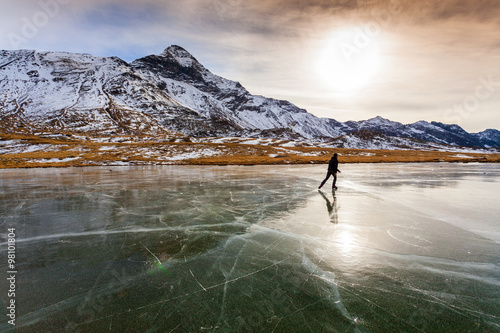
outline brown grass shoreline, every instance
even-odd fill
[[[24,168],[73,167],[120,165],[124,166],[151,165],[281,165],[304,164],[326,164],[334,153],[338,153],[341,163],[417,163],[440,162],[463,163],[477,162],[482,163],[500,163],[500,153],[427,151],[419,150],[373,150],[311,147],[290,147],[233,143],[205,143],[157,141],[133,142],[99,142],[74,139],[70,137],[53,139],[30,135],[14,134],[0,134],[1,140],[23,148],[0,155],[0,169]],[[4,148],[9,144],[4,144]]]

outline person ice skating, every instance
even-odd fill
[[[336,184],[337,176],[337,172],[340,173],[342,172],[338,169],[338,158],[337,160],[338,155],[339,154],[335,153],[329,162],[329,165],[327,175],[319,187],[320,190],[331,176],[333,175],[333,183],[332,188],[333,190],[337,189]]]

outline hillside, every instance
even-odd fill
[[[489,129],[479,133],[468,133],[459,126],[423,121],[410,124],[403,124],[379,117],[361,121],[340,122],[333,119],[319,118],[287,101],[253,95],[239,83],[214,74],[206,68],[191,54],[180,46],[170,46],[161,54],[147,56],[128,63],[116,57],[98,57],[90,55],[59,52],[41,52],[26,50],[0,51],[0,154],[11,163],[20,154],[45,153],[50,157],[54,147],[37,144],[30,147],[25,146],[46,140],[67,141],[74,145],[119,144],[145,145],[158,144],[184,146],[178,154],[194,159],[205,156],[195,145],[205,144],[238,145],[237,153],[251,146],[248,142],[256,142],[255,146],[274,145],[277,150],[259,154],[273,159],[284,146],[304,149],[321,148],[324,153],[312,157],[327,156],[334,148],[353,149],[441,151],[485,154],[498,152],[494,147],[500,147],[500,131]],[[155,162],[176,163],[184,158],[176,158],[168,149],[163,152],[173,159]],[[143,147],[140,153],[144,159],[161,154],[152,152]],[[22,137],[20,146],[10,139],[11,135]],[[32,155],[24,155],[16,165],[24,165],[22,161],[32,159]],[[228,148],[226,156],[234,156],[235,151]],[[58,150],[63,159],[72,157]],[[117,148],[116,156],[127,156]],[[109,153],[113,151],[110,147],[103,149]],[[308,161],[321,162],[322,158]],[[303,156],[293,152],[293,156]]]

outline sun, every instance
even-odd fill
[[[353,92],[369,84],[381,66],[380,48],[378,35],[372,34],[362,28],[352,28],[340,30],[334,33],[332,37],[327,41],[322,53],[317,62],[317,70],[319,75],[328,86],[336,91],[345,92]]]

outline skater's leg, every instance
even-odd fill
[[[332,174],[333,173],[328,172],[326,177],[323,181],[319,187],[320,190],[328,180]]]
[[[337,188],[336,185],[337,177],[337,173],[334,173],[333,176],[333,182],[332,189],[336,189]]]

